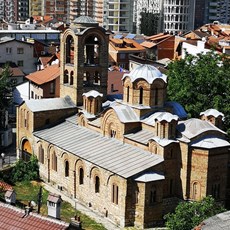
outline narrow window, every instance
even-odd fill
[[[54,91],[55,87],[55,86],[54,82],[51,82],[50,85],[50,94],[54,94],[55,90]]]
[[[68,83],[68,70],[65,70],[64,73],[64,83],[63,81],[64,84]]]
[[[74,78],[73,75],[73,71],[71,71],[70,78],[70,85],[73,85]]]
[[[156,88],[155,91],[155,105],[158,105],[158,88]]]
[[[83,168],[80,168],[79,173],[79,184],[83,184],[84,182],[84,172]]]
[[[112,201],[114,204],[118,204],[119,189],[117,185],[115,184],[113,184],[112,187]]]
[[[143,88],[141,86],[139,90],[140,90],[139,100],[139,104],[143,104]]]
[[[95,193],[99,193],[100,191],[100,180],[98,176],[96,176],[95,179]]]
[[[152,190],[150,192],[150,205],[153,205],[156,201],[156,188],[152,188]]]
[[[55,152],[53,152],[52,159],[52,169],[55,171],[57,171],[57,157]]]
[[[67,159],[65,162],[65,177],[69,177],[69,163]]]
[[[130,89],[128,85],[127,90],[127,102],[129,102],[129,89]]]

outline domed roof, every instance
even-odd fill
[[[92,90],[86,93],[84,93],[81,95],[88,97],[86,98],[91,97],[95,97],[93,98],[99,97],[103,97],[103,94],[102,94],[95,90]]]
[[[83,24],[97,24],[97,22],[92,18],[88,16],[81,16],[77,18],[74,20],[74,23]]]
[[[167,76],[163,74],[155,67],[151,65],[146,64],[142,64],[134,69],[129,73],[124,75],[122,79],[122,80],[126,78],[127,76],[130,77],[132,82],[133,82],[138,79],[144,79],[150,84],[152,84],[154,80],[159,79],[159,78],[163,80],[166,84],[167,80]]]
[[[215,118],[220,117],[218,116],[224,117],[224,114],[215,109],[209,109],[205,111],[200,113],[200,115],[210,116],[214,116]]]

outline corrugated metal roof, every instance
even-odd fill
[[[191,146],[194,147],[209,149],[215,148],[224,147],[230,146],[230,143],[227,141],[223,139],[217,137],[213,137],[209,136],[211,137],[204,137],[191,143]]]
[[[150,139],[152,139],[155,135],[155,133],[144,129],[138,132],[132,133],[130,133],[125,135],[123,135],[127,138],[135,141],[146,145]]]
[[[192,118],[185,121],[181,121],[177,126],[177,130],[185,137],[191,140],[193,138],[201,134],[202,133],[210,131],[213,132],[218,132],[222,134],[227,134],[209,122],[194,118]]]
[[[105,169],[123,177],[128,178],[154,166],[162,162],[163,162],[163,158],[157,155],[128,144],[125,144],[115,139],[103,137],[101,134],[94,132],[85,128],[66,121],[54,127],[35,132],[34,135],[39,138],[45,140],[62,149],[65,151],[69,152]]]
[[[218,116],[224,117],[224,114],[215,109],[209,109],[205,111],[200,113],[200,115],[210,116],[214,116],[215,118],[220,117]]]
[[[71,108],[76,108],[76,106],[72,101],[69,96],[64,97],[66,98],[55,98],[43,99],[35,100],[37,99],[26,100],[25,102],[29,109],[33,112],[38,112],[52,110],[57,110]]]

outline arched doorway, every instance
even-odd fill
[[[32,149],[30,144],[28,140],[26,138],[24,141],[23,139],[22,145],[20,158],[27,162],[28,161],[29,161],[32,154]]]

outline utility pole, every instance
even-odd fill
[[[39,190],[37,204],[38,202],[38,214],[40,214],[40,209],[42,202],[42,187],[41,185]]]

